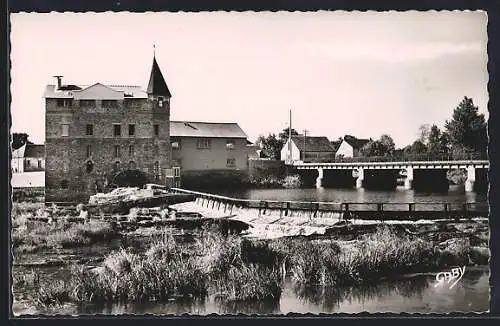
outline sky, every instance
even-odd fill
[[[419,125],[434,124],[442,128],[464,96],[471,97],[481,113],[488,117],[487,66],[487,13],[478,11],[428,12],[320,12],[274,12],[128,13],[11,13],[11,97],[12,132],[26,132],[33,143],[44,143],[45,113],[43,94],[46,85],[55,83],[54,75],[63,75],[63,83],[90,84],[94,83],[139,85],[146,89],[152,63],[154,43],[156,58],[171,92],[171,120],[237,122],[253,142],[261,134],[278,133],[289,125],[289,111],[292,110],[292,128],[313,136],[327,136],[331,141],[348,134],[361,138],[377,138],[384,134],[390,134],[399,148],[416,140]]]

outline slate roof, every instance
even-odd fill
[[[237,123],[202,122],[182,121],[170,121],[170,137],[187,137],[232,138],[247,138],[247,136]]]
[[[332,141],[330,142],[332,146],[335,150],[336,152],[340,146],[342,142],[342,140],[337,140],[339,141]]]
[[[344,138],[344,142],[345,141],[355,149],[359,149],[361,148],[371,140],[367,139],[360,139],[350,135],[346,135]]]
[[[327,137],[321,136],[317,137],[307,136],[305,138],[305,150],[308,152],[336,152],[336,150],[329,141]],[[304,150],[304,135],[295,135],[297,136],[292,136],[292,140],[301,152]]]
[[[172,96],[170,92],[163,76],[156,60],[156,58],[153,58],[153,63],[151,71],[150,78],[147,89],[147,94],[164,95],[170,97]]]
[[[45,156],[45,147],[44,145],[36,144],[27,144],[26,147],[24,154],[24,157],[33,157],[44,158]]]
[[[76,85],[82,90],[56,90],[56,85],[47,85],[45,90],[44,97],[47,98],[66,98],[70,99],[74,97],[74,93],[84,90],[97,84],[91,85]],[[140,86],[132,85],[104,85],[116,91],[124,92],[124,98],[147,98],[147,92],[143,90]]]
[[[19,148],[12,151],[12,158],[24,158],[24,154],[26,149],[26,143]]]

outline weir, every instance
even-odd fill
[[[195,201],[197,205],[219,212],[228,217],[240,214],[249,214],[259,218],[267,216],[279,218],[292,217],[299,217],[311,219],[320,218],[331,218],[340,220],[357,219],[377,220],[406,219],[412,220],[421,219],[454,219],[480,217],[487,217],[489,209],[487,202],[472,202],[461,204],[444,202],[438,203],[417,203],[413,202],[401,203],[380,202],[370,203],[342,202],[310,202],[288,201],[256,200],[240,199],[177,188],[171,188],[170,192],[177,193],[190,194],[195,196]]]

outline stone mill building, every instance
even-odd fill
[[[56,201],[74,198],[84,198],[105,188],[123,171],[142,171],[149,181],[165,185],[167,175],[171,172],[170,117],[170,102],[171,94],[156,59],[154,57],[149,80],[146,90],[139,86],[115,85],[105,85],[98,82],[92,85],[72,85],[64,84],[62,76],[55,76],[57,84],[47,86],[45,91],[46,111],[46,176],[45,185],[47,201]]]

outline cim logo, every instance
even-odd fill
[[[451,271],[449,272],[440,272],[436,275],[436,279],[437,283],[433,287],[437,287],[444,284],[450,284],[453,280],[453,282],[449,287],[449,289],[453,288],[463,276],[465,272],[465,265],[461,268],[459,267],[451,269]]]

